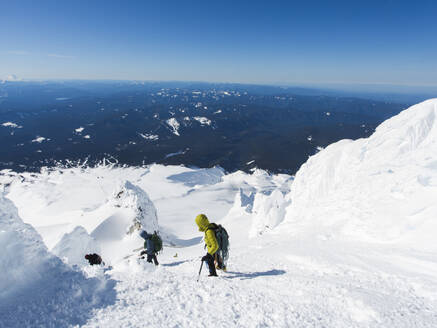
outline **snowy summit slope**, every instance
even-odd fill
[[[410,247],[437,251],[437,244],[435,238],[437,231],[437,99],[433,99],[411,107],[380,125],[371,137],[354,141],[344,140],[331,145],[308,160],[298,172],[289,196],[293,203],[287,208],[286,220],[313,229],[317,226],[320,232],[326,236],[344,237],[390,243],[406,243]]]
[[[220,168],[193,169],[180,166],[114,167],[110,166],[62,168],[45,170],[38,174],[1,171],[0,182],[7,198],[0,198],[0,244],[7,251],[0,254],[1,279],[5,278],[0,295],[0,327],[46,326],[129,327],[437,327],[437,257],[432,237],[436,235],[437,166],[436,129],[437,100],[431,100],[412,107],[383,123],[370,138],[353,141],[343,140],[328,147],[309,159],[294,178],[287,175],[271,175],[259,169],[249,174],[241,172],[226,174]],[[223,224],[229,233],[231,247],[227,273],[219,271],[219,278],[208,278],[205,267],[197,282],[201,256],[205,253],[201,235],[193,221],[198,213],[205,213],[213,221]],[[164,241],[164,251],[157,256],[161,264],[157,267],[137,257],[143,241],[138,235],[138,227],[160,231]],[[83,260],[84,252],[100,253],[106,263],[106,268],[90,268]],[[30,282],[34,272],[45,274]],[[20,303],[19,312],[9,311]]]

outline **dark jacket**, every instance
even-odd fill
[[[145,241],[146,254],[151,255],[155,254],[154,249],[155,251],[155,246],[152,240],[152,234],[148,234],[145,230],[140,231],[140,235]]]
[[[87,259],[88,260],[90,265],[98,265],[102,264],[102,259],[98,254],[94,253],[93,254],[89,254],[85,255],[85,259]]]

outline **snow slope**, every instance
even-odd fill
[[[83,324],[90,316],[92,309],[115,303],[114,281],[103,275],[89,279],[82,272],[74,270],[63,263],[60,259],[48,252],[39,235],[30,225],[24,224],[18,216],[17,211],[12,202],[0,195],[0,246],[2,250],[0,257],[0,327],[61,327],[73,324]]]
[[[412,248],[436,251],[437,215],[437,99],[432,99],[411,107],[381,124],[370,138],[353,141],[343,140],[331,145],[310,158],[297,173],[292,189],[288,197],[292,202],[284,219],[293,226],[301,225],[322,237],[329,238],[344,238],[385,243],[403,243]]]
[[[63,259],[64,263],[48,252],[39,238],[29,243],[33,250],[43,248],[37,260],[49,257],[67,271],[97,280],[86,279],[90,291],[108,278],[101,271],[85,266],[80,257],[85,252],[97,249],[109,265],[104,272],[115,281],[114,298],[93,306],[71,300],[69,310],[78,316],[64,315],[45,303],[30,307],[24,303],[22,310],[28,320],[43,320],[45,326],[130,327],[437,327],[437,256],[432,238],[436,233],[436,130],[435,119],[437,100],[431,100],[412,107],[382,124],[370,138],[353,141],[343,140],[322,150],[301,167],[295,178],[285,175],[271,175],[259,169],[249,174],[241,172],[226,174],[220,168],[193,169],[180,166],[114,167],[110,166],[61,168],[34,173],[0,172],[0,183],[8,198],[12,200],[24,222],[29,223],[37,230],[49,250]],[[201,256],[205,253],[201,235],[193,221],[198,213],[205,213],[213,221],[223,224],[229,233],[231,249],[227,273],[219,271],[219,278],[208,278],[206,267],[197,282]],[[150,229],[158,228],[164,238],[164,251],[158,257],[161,266],[156,267],[141,260],[137,255],[143,242],[137,235],[138,222]],[[7,326],[23,326],[12,322],[16,313],[3,311],[0,315],[0,326],[9,319]],[[18,297],[4,296],[8,304],[25,300],[31,294],[28,289]],[[60,291],[69,295],[63,280],[54,277],[54,285],[60,285]],[[14,264],[4,264],[2,272],[13,272]],[[0,259],[12,257],[7,251]],[[111,288],[102,295],[111,295]],[[39,247],[32,246],[38,239]]]

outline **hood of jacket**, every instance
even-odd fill
[[[203,231],[202,232],[206,231],[209,225],[210,224],[208,219],[206,215],[202,214],[200,214],[196,217],[195,221],[198,227],[199,227],[199,231]]]

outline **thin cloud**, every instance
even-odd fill
[[[8,54],[17,55],[27,55],[31,54],[27,51],[15,50],[11,50],[13,51],[7,51]]]
[[[59,58],[70,59],[74,58],[74,56],[63,55],[59,54],[48,54],[49,57]]]

